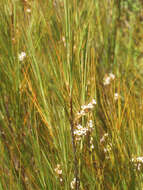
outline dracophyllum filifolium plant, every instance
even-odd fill
[[[99,189],[142,189],[143,154],[142,149],[143,135],[142,118],[142,52],[142,2],[138,0],[134,2],[128,1],[100,0],[82,1],[56,0],[52,1],[24,0],[0,0],[0,7],[0,130],[0,189],[5,190],[15,189],[19,190],[60,189],[90,190]]]

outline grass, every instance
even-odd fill
[[[143,117],[142,113],[143,109],[142,96],[143,98],[142,53],[143,43],[142,39],[143,31],[143,19],[142,2],[138,0],[133,2],[120,0],[116,1],[112,0],[71,1],[67,0],[32,1],[20,0],[1,0],[0,5],[0,107],[0,190],[67,190],[72,189],[79,190],[108,190],[141,190],[143,186],[143,149]],[[25,52],[26,56],[20,60],[20,52]],[[111,72],[114,77],[110,79]],[[91,101],[96,100],[96,105]],[[80,124],[81,129],[77,131]]]

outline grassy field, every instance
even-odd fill
[[[143,185],[143,4],[141,0],[72,0],[0,0],[0,7],[0,190],[126,190],[143,190]]]

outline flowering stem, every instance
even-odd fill
[[[73,112],[72,99],[72,95],[70,98],[70,117],[71,115],[70,122],[71,131],[72,143],[73,150],[74,160],[74,169],[76,182],[75,183],[75,190],[79,190],[80,184],[79,176],[78,161],[76,155],[76,146],[74,134],[74,119]]]

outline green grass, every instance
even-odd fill
[[[141,190],[143,186],[143,163],[138,161],[132,162],[132,158],[143,157],[143,152],[143,113],[143,78],[142,65],[143,43],[142,37],[143,33],[143,5],[141,1],[105,0],[77,0],[51,0],[47,1],[29,0],[0,0],[0,7],[0,120],[0,190],[70,190],[74,178],[76,179],[72,189],[91,190]],[[75,133],[79,124],[88,129],[87,133],[78,142]],[[111,80],[109,85],[103,84],[111,72],[116,78]],[[91,108],[81,108],[81,106],[89,104],[94,99],[98,103]],[[25,52],[26,56],[21,62],[19,58],[20,52]],[[89,130],[88,124],[91,119],[93,123],[93,128]],[[77,115],[82,110],[86,111],[85,115]],[[114,98],[115,93],[118,93],[118,99]],[[107,132],[108,136],[104,137]]]

